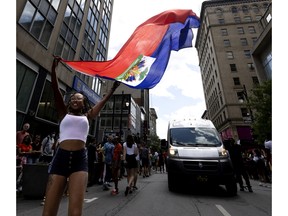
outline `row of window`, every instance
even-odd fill
[[[230,59],[234,59],[234,56],[233,51],[226,51],[226,55],[227,59],[232,60]],[[251,58],[251,54],[250,50],[244,50],[243,53],[245,58]]]
[[[219,82],[217,86],[218,87],[218,91],[215,87],[215,89],[213,89],[213,93],[212,93],[207,100],[207,103],[210,111],[212,115],[210,116],[213,116],[213,113],[217,113],[220,108],[220,105],[223,105],[223,100],[221,96],[222,95],[219,95],[220,89]],[[240,78],[238,77],[233,77],[233,82],[234,86],[240,86],[241,84]],[[258,85],[259,83],[258,77],[256,76],[252,76],[252,81],[254,85]],[[239,95],[237,92],[237,95],[238,99],[241,95],[243,97],[243,92],[240,96],[240,92]],[[206,95],[208,91],[206,91],[205,93]],[[220,103],[221,104],[219,104],[219,102],[220,99]],[[219,97],[219,100],[217,98]]]
[[[247,38],[240,38],[240,42],[241,46],[248,46],[248,42]],[[224,47],[231,47],[231,44],[230,39],[224,39],[223,41]],[[253,44],[255,44],[257,40],[256,36],[255,38],[252,38],[253,42]]]
[[[260,8],[263,7],[264,9],[268,8],[269,4],[265,2],[265,3],[262,4],[264,5],[260,5],[254,4],[249,6],[247,5],[243,5],[236,7],[237,6],[232,6],[231,9],[230,8],[232,14],[236,14],[240,12],[241,11],[245,14],[249,13],[250,9],[251,10],[255,13],[257,14],[260,13]],[[217,8],[216,7],[215,12],[218,16],[222,16],[224,11],[223,10],[222,8]]]
[[[243,22],[251,22],[252,20],[251,16],[246,16],[243,18]],[[240,23],[242,22],[240,17],[234,17],[234,22],[236,23]],[[218,18],[218,23],[221,24],[221,25],[226,23],[225,20],[226,19],[221,18],[219,20]],[[260,15],[256,16],[255,17],[255,21],[258,21],[263,17]],[[230,23],[231,22],[229,18],[229,22],[227,23]]]
[[[227,28],[223,28],[221,29],[220,30],[220,34],[223,36],[228,36],[228,32]],[[256,32],[256,30],[254,26],[248,26],[248,32],[251,34],[255,34]],[[237,33],[240,35],[245,34],[244,27],[237,27]]]
[[[253,63],[247,63],[247,66],[250,71],[254,71],[255,69],[255,67]],[[231,72],[237,72],[237,69],[236,64],[230,64],[230,68]]]
[[[233,80],[234,85],[236,86],[240,86],[241,85],[240,78],[238,77],[234,77]],[[253,84],[258,85],[259,83],[259,81],[257,76],[253,76],[251,77],[252,79]]]

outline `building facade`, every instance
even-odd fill
[[[220,133],[223,140],[230,138],[234,138],[242,143],[249,143],[253,142],[251,127],[253,119],[253,113],[243,101],[243,95],[249,96],[252,88],[265,79],[258,74],[263,74],[263,70],[259,65],[266,66],[267,75],[272,73],[271,64],[272,64],[271,45],[270,40],[270,54],[269,52],[269,46],[265,55],[257,46],[260,42],[264,30],[260,23],[263,18],[269,9],[271,1],[267,0],[232,0],[228,1],[222,0],[214,0],[212,1],[203,1],[201,11],[201,24],[197,34],[196,45],[199,61],[206,105],[205,118],[211,119]],[[253,53],[261,56],[261,60],[256,63],[253,58]],[[269,62],[264,65],[264,55],[270,57]],[[266,42],[269,43],[269,38]]]

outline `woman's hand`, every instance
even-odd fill
[[[58,65],[59,63],[59,60],[60,62],[62,58],[58,56],[54,56],[53,64],[52,66],[52,70],[53,72]]]

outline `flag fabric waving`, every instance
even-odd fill
[[[137,27],[126,43],[122,47],[115,57],[111,60],[105,61],[75,61],[61,60],[73,69],[77,71],[91,76],[95,76],[119,81],[132,88],[141,89],[150,89],[159,83],[166,69],[170,57],[170,53],[172,50],[177,51],[183,48],[192,47],[193,33],[191,28],[199,28],[200,24],[200,20],[196,14],[191,10],[177,9],[165,11],[152,17]]]

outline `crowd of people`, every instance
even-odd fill
[[[136,135],[128,135],[125,141],[121,141],[119,136],[108,135],[102,142],[98,142],[94,137],[90,138],[86,144],[88,168],[88,172],[87,189],[95,184],[103,185],[103,190],[111,191],[112,196],[113,195],[119,194],[118,182],[124,178],[127,179],[127,186],[124,191],[125,196],[138,189],[137,184],[138,176],[145,178],[151,176],[152,172],[165,172],[166,152],[159,151],[152,149],[152,150],[145,144],[140,142]],[[40,163],[51,164],[55,156],[59,143],[59,139],[54,131],[50,133],[42,139],[40,134],[32,135],[28,132],[30,127],[29,123],[25,123],[22,130],[16,133],[18,145],[17,143],[17,166],[23,168],[23,164],[42,164]],[[17,190],[21,190],[22,185],[21,179],[23,172],[20,172],[17,182]],[[64,193],[65,195],[69,196],[69,178],[67,178]],[[45,196],[42,203],[44,205],[47,197]],[[18,137],[22,135],[22,140]]]
[[[88,178],[87,187],[97,184],[103,185],[103,190],[109,190],[113,186],[110,184],[114,183],[114,189],[112,190],[112,194],[119,194],[118,181],[123,179],[123,177],[127,178],[128,185],[129,189],[128,193],[138,189],[136,185],[138,175],[144,178],[149,177],[153,171],[163,173],[165,172],[166,160],[166,152],[159,151],[152,149],[152,150],[146,145],[142,143],[136,143],[134,140],[138,141],[136,136],[128,135],[125,142],[121,141],[118,136],[108,136],[105,141],[99,142],[94,138],[91,138],[86,145],[88,160]],[[56,151],[56,147],[60,143],[54,130],[42,139],[40,134],[33,135],[28,132],[30,126],[28,122],[23,125],[23,130],[17,132],[17,147],[16,154],[17,166],[22,169],[24,164],[39,164],[43,163],[50,164]],[[17,190],[21,189],[21,182],[22,172],[20,172],[21,176],[18,176],[18,181]],[[126,143],[132,143],[135,148],[131,153]],[[132,154],[135,161],[131,163],[131,159],[126,158],[127,154]],[[25,133],[25,136],[22,136],[22,140],[18,137]]]
[[[232,138],[228,139],[224,143],[225,148],[228,150],[233,166],[237,183],[239,183],[240,191],[244,191],[246,187],[249,192],[253,192],[250,182],[251,179],[259,181],[259,185],[263,185],[266,183],[272,183],[272,142],[269,138],[269,148],[264,143],[263,147],[260,146],[255,148],[247,149],[243,149],[241,145]]]
[[[153,173],[165,173],[166,167],[166,151],[159,149],[151,149],[144,143],[134,141],[138,138],[134,135],[128,135],[124,141],[121,141],[120,137],[109,135],[103,141],[99,142],[94,138],[89,138],[85,146],[87,153],[87,181],[83,181],[86,190],[95,184],[102,185],[104,191],[109,191],[113,195],[117,195],[121,189],[125,196],[138,189],[137,184],[138,177],[148,178]],[[263,148],[257,148],[244,151],[238,143],[231,139],[225,143],[225,147],[229,152],[235,172],[236,179],[242,192],[246,187],[249,192],[253,192],[249,179],[259,180],[259,184],[266,183],[271,183],[272,179],[272,153],[271,140],[264,142],[270,142]],[[17,155],[18,167],[24,164],[43,163],[47,163],[51,164],[56,153],[59,143],[59,139],[54,131],[50,133],[42,139],[39,134],[33,135],[29,134],[29,123],[25,123],[22,130],[16,132],[17,140]],[[69,197],[69,175],[67,175],[61,194],[65,194]],[[126,187],[122,189],[118,187],[118,182],[124,179],[127,181]],[[21,186],[21,174],[17,182],[17,187]]]

